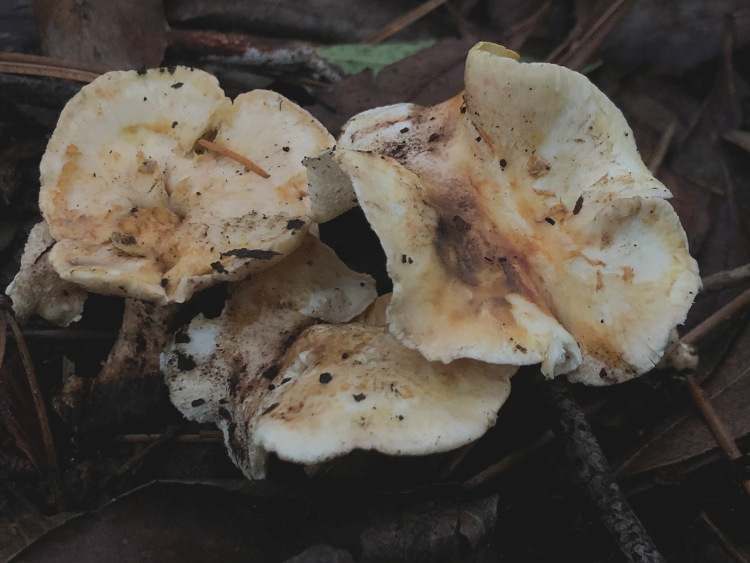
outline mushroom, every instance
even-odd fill
[[[328,154],[348,176],[366,217],[382,242],[394,288],[387,315],[391,332],[407,346],[419,350],[427,359],[451,362],[462,357],[500,364],[540,364],[547,378],[567,373],[570,380],[599,385],[621,382],[650,370],[660,360],[672,329],[684,320],[700,284],[696,263],[688,252],[686,237],[675,212],[665,200],[671,194],[642,164],[630,129],[617,107],[581,74],[552,64],[518,62],[515,54],[495,44],[479,43],[468,53],[464,93],[432,108],[403,104],[374,109],[355,116],[345,126],[335,152]]]
[[[49,251],[55,243],[50,234],[46,222],[42,221],[34,226],[30,231],[22,257],[19,271],[6,290],[6,294],[11,298],[15,314],[24,319],[36,314],[53,323],[67,327],[70,323],[80,320],[88,293],[75,284],[62,280],[49,262]]]
[[[225,280],[239,280],[282,259],[299,245],[313,220],[302,157],[332,146],[333,140],[324,127],[307,112],[275,92],[256,90],[229,101],[212,75],[194,69],[176,68],[106,73],[85,87],[65,106],[41,163],[40,206],[53,238],[58,241],[49,254],[49,261],[62,278],[95,292],[132,297],[160,303],[184,302],[196,291]]]
[[[318,463],[357,449],[372,449],[391,454],[420,454],[451,449],[480,437],[492,424],[509,391],[509,378],[515,369],[466,360],[449,365],[427,362],[420,354],[402,346],[384,327],[344,323],[363,311],[375,297],[373,280],[351,271],[324,245],[309,234],[302,246],[286,260],[244,282],[230,285],[229,296],[220,317],[209,319],[200,314],[178,332],[162,356],[162,366],[174,405],[188,418],[202,422],[213,421],[222,429],[231,458],[250,479],[265,477],[267,454],[273,451],[282,459],[304,464]]]

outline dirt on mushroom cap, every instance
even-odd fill
[[[172,402],[190,420],[216,422],[223,431],[230,456],[249,478],[259,478],[265,474],[266,452],[253,441],[252,435],[260,413],[270,405],[263,405],[266,395],[282,382],[278,361],[296,337],[307,327],[318,322],[338,323],[347,321],[364,310],[376,297],[374,282],[369,276],[351,271],[338,258],[333,251],[311,235],[306,235],[302,245],[286,259],[246,281],[230,284],[226,301],[220,315],[209,318],[200,314],[178,331],[162,356],[162,365]]]
[[[233,103],[225,97],[215,78],[201,71],[180,67],[169,69],[108,73],[82,89],[64,109],[41,164],[40,206],[57,243],[49,258],[60,275],[93,291],[161,302],[182,302],[198,290],[221,281],[242,278],[277,261],[298,246],[312,219],[302,158],[333,145],[333,139],[312,116],[279,94],[260,90],[241,95]],[[222,154],[196,148],[196,141],[205,136],[257,163],[271,175],[265,179]]]
[[[672,208],[664,200],[670,193],[650,174],[639,158],[629,127],[618,109],[583,76],[555,65],[519,63],[480,44],[471,51],[466,64],[466,93],[430,109],[404,104],[371,110],[355,117],[344,127],[336,158],[352,180],[359,202],[385,248],[395,292],[387,314],[393,334],[431,359],[448,361],[465,356],[499,363],[531,364],[540,362],[546,376],[568,373],[570,378],[597,385],[619,382],[651,369],[661,357],[671,328],[683,321],[700,284],[695,261],[689,256],[685,235]]]

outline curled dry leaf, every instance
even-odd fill
[[[632,134],[619,109],[582,75],[555,65],[518,63],[513,52],[482,42],[469,52],[465,76],[466,93],[431,108],[402,104],[367,111],[353,118],[344,128],[334,157],[351,179],[356,196],[383,245],[395,291],[386,314],[393,334],[429,359],[447,362],[466,357],[501,364],[540,364],[548,378],[567,372],[569,379],[599,386],[622,381],[650,370],[660,360],[672,329],[683,321],[700,284],[695,261],[690,257],[684,232],[667,199],[669,191],[651,175],[639,157]]]
[[[46,222],[40,222],[31,229],[21,260],[20,270],[6,290],[13,303],[13,309],[19,317],[26,318],[36,314],[53,323],[65,326],[80,319],[87,296],[87,292],[75,284],[61,279],[50,263],[49,252],[55,241],[51,236]]]
[[[49,254],[50,262],[61,277],[96,292],[133,297],[161,303],[186,301],[196,291],[222,281],[241,279],[276,262],[298,246],[311,223],[311,210],[302,158],[331,146],[334,140],[312,116],[279,94],[258,90],[239,96],[233,103],[225,97],[215,78],[199,70],[178,67],[144,72],[109,72],[82,89],[65,107],[42,160],[40,206],[56,244]],[[256,163],[271,176],[265,179],[222,153],[204,150],[197,141],[207,139]]]

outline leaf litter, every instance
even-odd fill
[[[741,113],[746,97],[747,68],[727,66],[727,56],[746,54],[745,15],[730,1],[714,8],[737,26],[716,26],[717,16],[709,14],[699,26],[675,16],[675,12],[644,16],[643,3],[637,3],[600,41],[585,57],[600,63],[590,76],[613,95],[630,119],[644,159],[648,162],[670,121],[676,119],[676,129],[662,159],[659,176],[669,187],[704,276],[750,262],[747,227],[747,161],[741,149],[721,139],[739,140],[749,120]],[[694,525],[707,505],[739,550],[746,549],[750,539],[733,525],[727,511],[713,501],[738,502],[728,491],[733,476],[722,473],[722,463],[709,463],[716,444],[700,418],[691,409],[679,375],[656,374],[606,393],[613,407],[590,416],[611,460],[633,459],[625,469],[631,483],[648,484],[650,492],[637,494],[638,502],[663,494],[659,480],[668,468],[688,510],[673,519],[672,527],[655,522],[654,515],[663,514],[653,507],[644,519],[663,537],[664,530],[685,530]],[[351,116],[370,107],[408,101],[429,105],[450,97],[462,89],[463,57],[475,40],[454,40],[448,8],[444,7],[403,33],[409,41],[426,38],[438,41],[434,46],[384,67],[377,73],[367,69],[329,85],[299,80],[297,72],[289,66],[269,73],[270,86],[307,104],[333,133]],[[700,345],[706,392],[742,450],[746,451],[749,426],[746,316],[740,316]],[[559,24],[565,9],[556,2],[535,20],[531,9],[502,21],[503,0],[476,3],[466,16],[481,29],[507,34],[520,22],[529,24],[517,48],[547,55],[578,24],[584,35],[591,6],[602,3],[576,2],[578,12],[567,14],[568,28]],[[97,478],[84,477],[97,448],[119,433],[160,432],[179,419],[175,412],[150,419],[141,412],[125,412],[114,426],[101,425],[77,437],[84,440],[73,448],[58,439],[56,446],[76,460],[65,467],[78,475],[69,486],[75,491],[88,479],[88,493],[75,499],[78,509],[96,507],[97,482],[133,452],[108,450],[113,459],[103,464]],[[0,112],[0,122],[18,135],[25,127],[29,138],[40,138],[54,123],[54,115],[71,94],[55,79],[40,78],[28,83],[5,73],[0,77],[14,88],[3,93],[12,105]],[[240,31],[251,36],[269,14],[227,4],[186,0],[166,3],[166,13],[172,27],[197,26],[212,32]],[[303,18],[280,10],[266,29],[278,37],[319,41],[324,37],[352,43],[373,34],[405,11],[371,6],[343,9],[376,13],[369,28],[356,31],[355,18],[342,17],[336,30],[331,22],[316,30]],[[547,454],[532,454],[520,463],[534,475],[524,480],[513,467],[504,476],[485,483],[480,491],[501,494],[497,520],[503,523],[511,505],[530,495],[540,507],[553,507],[552,498],[530,493],[528,481],[556,480],[555,471],[544,471],[539,465]],[[494,545],[495,554],[542,561],[556,552],[582,560],[597,560],[596,524],[583,518],[576,547],[561,537],[546,550],[524,545],[523,534]],[[187,467],[177,470],[168,462],[190,445],[192,454],[207,455],[211,445],[175,442],[141,461],[134,471],[107,491],[114,496],[151,478],[185,478]],[[458,465],[451,477],[468,477],[486,467],[513,444],[502,425],[515,423],[510,410],[501,414],[497,427]],[[76,371],[95,383],[97,370],[90,367],[90,343],[73,339],[47,349],[32,341],[35,362],[59,363],[63,354],[77,358]],[[701,299],[688,322],[687,329],[728,301],[736,290],[731,289]],[[340,543],[311,533],[295,553],[299,556],[316,544],[361,556],[350,540]],[[320,469],[323,475],[370,473],[374,463],[353,460]],[[22,184],[34,190],[35,163],[28,156],[10,161]],[[683,22],[679,25],[661,25],[677,39],[638,35],[635,31],[647,20]],[[228,466],[217,471],[214,465],[193,461],[193,471],[209,476],[238,477]],[[660,540],[669,558],[686,560],[688,542]],[[11,244],[1,271],[7,282],[17,269],[11,256],[25,236],[19,234]],[[202,57],[167,52],[155,65],[193,59],[198,66],[207,64]],[[59,371],[44,369],[46,393],[61,386]],[[712,36],[698,52],[681,48],[685,41],[699,41],[709,30]],[[404,538],[390,535],[387,544],[416,541],[418,528],[408,528]],[[418,483],[435,479],[430,463],[419,464]],[[22,494],[37,499],[44,485],[21,484]],[[595,392],[578,390],[579,400],[588,401],[603,398]],[[111,320],[91,318],[83,326],[113,326]],[[704,498],[693,496],[697,484],[685,485],[700,476]],[[48,89],[55,96],[33,101],[40,88]],[[47,329],[37,321],[28,321],[23,329]],[[482,13],[491,4],[492,22],[482,21]],[[210,65],[222,67],[224,55],[218,52]],[[479,516],[479,522],[491,530],[495,520]],[[57,433],[72,431],[55,418]],[[211,297],[194,306],[211,310]],[[606,439],[609,435],[628,436],[622,443]],[[17,203],[13,199],[2,210],[7,216]],[[122,64],[138,69],[137,56]],[[724,549],[713,534],[704,540]],[[164,400],[154,396],[156,406],[170,409]],[[97,406],[105,410],[111,399],[100,399]],[[305,483],[310,482],[287,468],[286,472]],[[417,510],[416,521],[431,526]],[[278,17],[287,17],[294,24],[286,27]],[[33,211],[24,210],[26,220],[34,220]],[[528,430],[528,442],[534,441],[534,429]],[[731,74],[721,75],[720,68],[730,68]],[[145,508],[139,508],[134,517],[143,516]],[[636,399],[636,393],[646,393],[646,399]],[[342,237],[328,228],[331,238]],[[533,6],[543,13],[543,2]],[[122,18],[130,17],[124,4]],[[249,72],[239,68],[233,76]],[[396,521],[392,514],[385,527]],[[727,331],[739,334],[734,341]],[[654,62],[656,67],[637,66]]]

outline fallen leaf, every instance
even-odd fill
[[[436,44],[433,39],[409,43],[393,43],[373,45],[367,44],[343,44],[328,46],[322,46],[315,48],[316,54],[329,63],[340,68],[345,75],[355,74],[369,68],[375,78],[384,67],[398,62]]]
[[[606,42],[603,52],[606,58],[632,67],[646,63],[658,65],[660,70],[673,74],[689,69],[720,54],[723,48],[726,22],[731,20],[735,29],[735,48],[750,42],[750,22],[746,0],[715,0],[709,3],[702,0],[682,0],[678,2],[656,2],[648,0],[639,0]]]
[[[356,552],[358,561],[392,561],[396,562],[465,560],[475,542],[489,540],[495,524],[497,496],[467,501],[452,501],[436,490],[419,493],[374,494],[340,488],[315,492],[308,487],[303,494],[280,491],[272,482],[243,483],[244,490],[227,490],[203,484],[152,483],[117,499],[97,512],[82,515],[49,532],[20,554],[19,561],[64,561],[73,557],[80,563],[107,561],[140,561],[148,559],[163,562],[206,561],[280,561],[347,560],[346,555]],[[323,553],[331,558],[311,559],[315,553]]]
[[[41,37],[43,50],[46,55],[63,60],[100,64],[111,70],[159,66],[167,45],[167,25],[162,1],[158,0],[142,0],[135,2],[128,0],[112,0],[104,2],[73,0],[35,0],[33,6]]]
[[[174,22],[189,23],[190,27],[228,28],[257,33],[269,37],[287,37],[333,43],[358,42],[371,36],[419,3],[415,0],[407,2],[372,0],[359,0],[355,2],[342,2],[338,0],[277,0],[273,2],[238,2],[234,0],[171,0],[166,6],[169,20]],[[395,37],[410,41],[440,36],[452,32],[451,27],[433,16],[425,18],[413,24]]]
[[[4,361],[0,371],[0,418],[14,439],[17,447],[24,452],[37,469],[41,469],[46,466],[45,448],[42,433],[33,398],[26,377],[26,373],[20,356],[14,355]],[[1,330],[6,330],[4,322]]]
[[[376,75],[369,70],[347,77],[318,96],[320,105],[308,108],[331,132],[337,131],[350,117],[365,110],[394,103],[409,102],[425,105],[433,105],[452,97],[463,89],[463,77],[465,61],[468,50],[477,42],[473,39],[445,40],[385,68]]]
[[[632,476],[662,468],[693,459],[719,447],[705,423],[692,407],[688,412],[676,416],[669,420],[633,455],[620,465],[620,473],[624,476]],[[715,374],[704,386],[706,394],[733,437],[738,439],[750,433],[750,325],[747,325],[741,335],[732,346],[726,359]]]

